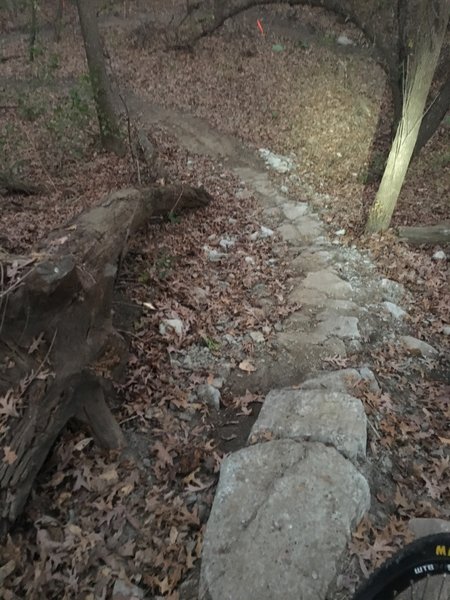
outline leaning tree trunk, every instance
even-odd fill
[[[92,0],[77,0],[78,11],[89,71],[90,79],[93,91],[99,124],[102,144],[105,150],[112,152],[120,156],[125,155],[125,146],[120,131],[118,117],[115,111],[110,83],[106,68],[104,57],[104,52],[99,31],[95,7],[96,3]]]
[[[445,117],[450,107],[450,62],[448,62],[448,74],[446,79],[442,85],[436,97],[432,102],[429,108],[423,118],[414,150],[414,157],[418,154],[421,149],[429,140],[433,135]]]
[[[450,2],[446,0],[441,0],[434,2],[432,8],[428,4],[428,0],[421,0],[422,4],[417,23],[420,23],[414,42],[413,53],[407,68],[403,106],[403,113],[391,149],[381,183],[374,202],[371,208],[366,226],[367,233],[384,231],[389,228],[391,220],[415,146],[434,72],[437,65],[450,13]]]
[[[120,448],[124,443],[124,438],[105,401],[104,377],[115,373],[115,368],[126,363],[126,344],[112,324],[112,295],[120,259],[126,252],[126,240],[152,216],[167,215],[176,207],[176,211],[208,204],[211,198],[206,190],[179,186],[124,190],[113,194],[101,203],[51,235],[30,257],[6,257],[0,254],[0,272],[9,274],[9,287],[0,291],[1,332],[0,342],[0,539],[21,513],[35,478],[57,437],[69,419],[76,417],[88,423],[97,442],[108,448]]]

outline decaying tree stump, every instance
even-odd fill
[[[126,361],[126,344],[112,325],[112,295],[120,259],[126,252],[126,240],[152,216],[163,216],[175,209],[177,213],[183,210],[207,205],[212,197],[203,189],[177,186],[155,187],[144,189],[128,189],[111,194],[99,205],[82,214],[64,227],[53,232],[32,255],[16,259],[0,255],[0,411],[0,538],[22,511],[35,478],[58,435],[69,419],[76,417],[88,423],[97,442],[108,448],[121,448],[124,444],[124,438],[104,398],[103,376],[111,376],[115,366]]]

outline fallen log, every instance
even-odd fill
[[[127,344],[114,328],[112,320],[112,296],[120,259],[126,252],[127,239],[151,217],[169,215],[175,208],[178,213],[185,209],[206,206],[212,198],[204,189],[178,186],[154,187],[144,189],[127,189],[112,194],[101,203],[52,233],[27,260],[7,259],[2,253],[0,268],[0,315],[0,488],[0,538],[4,535],[22,511],[36,476],[56,439],[69,419],[77,418],[88,424],[96,441],[105,448],[120,449],[125,443],[124,437],[105,400],[105,377],[111,377],[127,360]],[[9,273],[9,280],[5,281],[4,273]]]
[[[412,244],[427,244],[450,243],[450,222],[443,223],[431,226],[413,227],[399,227],[398,234],[400,240],[406,241]]]

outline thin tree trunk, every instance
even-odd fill
[[[119,121],[114,108],[111,86],[106,69],[103,46],[101,41],[95,7],[96,3],[91,0],[77,0],[78,11],[89,71],[98,117],[102,145],[104,149],[120,156],[125,155],[125,146],[120,131]]]
[[[57,42],[60,42],[62,33],[64,13],[64,0],[58,0],[56,12],[55,17],[55,38]]]
[[[373,205],[370,211],[366,227],[366,233],[383,231],[389,228],[391,220],[415,146],[422,120],[426,102],[442,45],[450,13],[450,3],[446,0],[441,0],[432,7],[432,23],[428,19],[429,15],[428,11],[427,0],[422,0],[423,18],[417,22],[422,23],[422,29],[418,31],[414,44],[414,54],[407,69],[403,107],[403,112],[388,159],[383,177]],[[434,18],[436,12],[439,18]]]
[[[30,27],[29,50],[29,58],[30,62],[33,62],[35,57],[36,51],[37,26],[37,0],[30,0],[30,8],[31,12],[30,17]]]
[[[446,81],[442,85],[437,96],[424,116],[422,121],[413,155],[416,156],[437,130],[450,108],[450,65]]]

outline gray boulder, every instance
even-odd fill
[[[199,597],[203,600],[324,600],[327,590],[337,571],[337,566],[351,532],[369,507],[370,495],[367,482],[351,463],[335,450],[318,443],[300,443],[290,440],[280,440],[248,447],[227,457],[222,464],[220,479],[204,540]]]
[[[333,392],[322,390],[284,389],[280,390],[272,390],[266,397],[258,417],[251,431],[250,440],[263,438],[269,436],[276,439],[280,438],[301,441],[316,441],[333,446],[346,457],[352,460],[365,457],[366,449],[366,430],[367,422],[365,412],[360,400],[342,392]]]

